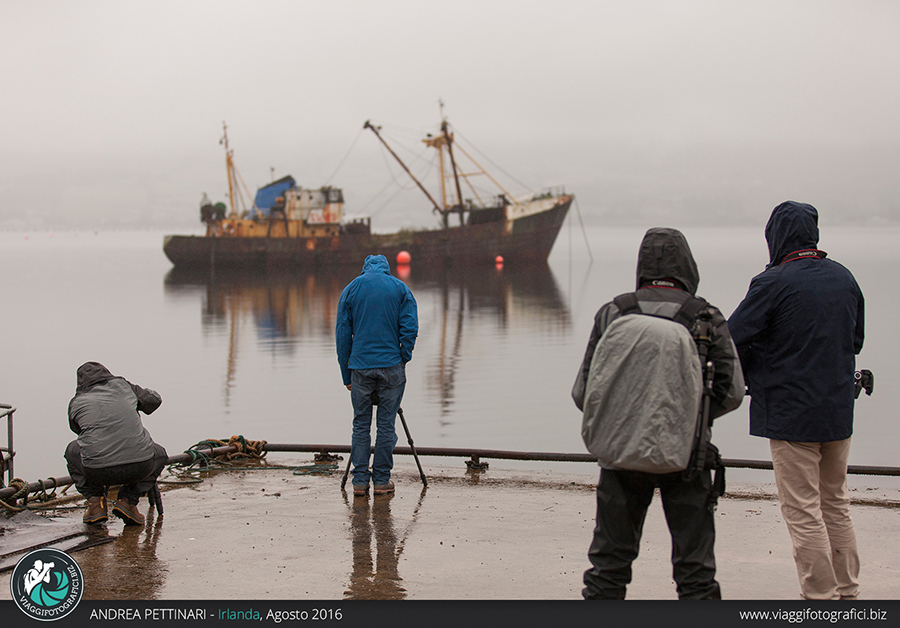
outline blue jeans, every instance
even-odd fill
[[[397,440],[395,429],[395,420],[402,398],[406,383],[405,364],[392,367],[357,370],[351,370],[351,399],[354,410],[353,428],[350,457],[353,468],[353,485],[367,485],[370,479],[376,485],[386,484],[390,480],[393,463],[393,450]],[[371,449],[371,429],[373,409],[372,392],[378,393],[378,407],[376,417],[376,438],[371,476],[369,469],[369,457]]]

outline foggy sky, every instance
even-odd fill
[[[328,183],[344,188],[348,213],[372,213],[390,225],[431,224],[427,201],[417,190],[380,192],[398,173],[363,124],[369,118],[397,137],[434,132],[439,121],[438,100],[458,132],[505,170],[532,188],[565,184],[588,222],[761,222],[777,203],[789,198],[817,204],[824,221],[900,221],[900,84],[898,77],[900,5],[892,1],[604,1],[392,0],[302,1],[4,2],[0,10],[0,229],[155,227],[174,230],[197,229],[199,197],[227,200],[221,123],[226,120],[237,165],[250,190],[290,173],[302,186],[315,188]]]

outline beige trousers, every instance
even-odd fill
[[[793,542],[793,553],[801,586],[801,596],[805,599],[836,599],[842,597],[856,597],[858,593],[859,559],[855,534],[849,511],[850,501],[847,485],[847,465],[851,439],[824,443],[769,440],[781,510]]]

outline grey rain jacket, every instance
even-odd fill
[[[68,412],[70,428],[77,436],[84,466],[90,468],[102,468],[146,461],[153,457],[153,440],[142,424],[139,411],[150,414],[161,405],[162,400],[157,392],[132,384],[123,378],[112,375],[101,363],[87,362],[78,368],[76,394],[69,403]]]
[[[816,209],[811,205],[788,201],[774,208],[765,230],[770,256],[766,270],[752,279],[746,296],[731,316],[728,323],[746,373],[751,396],[750,415],[750,434],[772,439],[800,442],[828,442],[851,437],[853,420],[855,355],[862,349],[864,337],[864,297],[850,271],[817,249],[819,237]]]
[[[691,295],[695,295],[699,282],[699,272],[685,237],[678,230],[666,228],[652,228],[647,231],[640,246],[637,267],[637,297],[643,313],[672,317]],[[715,418],[737,408],[743,400],[745,388],[737,351],[729,333],[727,322],[719,310],[710,305],[713,326],[709,355],[715,366],[711,414]],[[572,396],[578,409],[583,411],[587,380],[596,346],[609,324],[621,315],[614,302],[609,302],[598,310],[581,367],[572,390]]]

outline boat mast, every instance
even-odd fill
[[[457,205],[453,208],[448,208],[448,211],[458,211],[460,218],[460,223],[463,224],[463,202],[458,172],[452,148],[452,137],[449,133],[447,119],[442,119],[441,127],[444,138],[446,142],[447,148],[451,163],[457,196]],[[446,213],[445,220],[446,222]]]
[[[226,166],[229,191],[229,199],[231,207],[231,218],[236,218],[236,213],[233,189],[234,189],[232,171],[233,173],[233,165],[232,156],[233,152],[229,148],[227,134],[227,124],[223,120],[223,137],[220,143],[224,144],[226,156]]]
[[[370,120],[367,120],[364,125],[364,129],[370,129],[409,175],[417,185],[424,193],[434,206],[434,210],[443,214],[443,211],[425,188],[411,172],[408,168],[395,152],[390,147],[381,136],[378,131],[378,128],[370,124]]]

